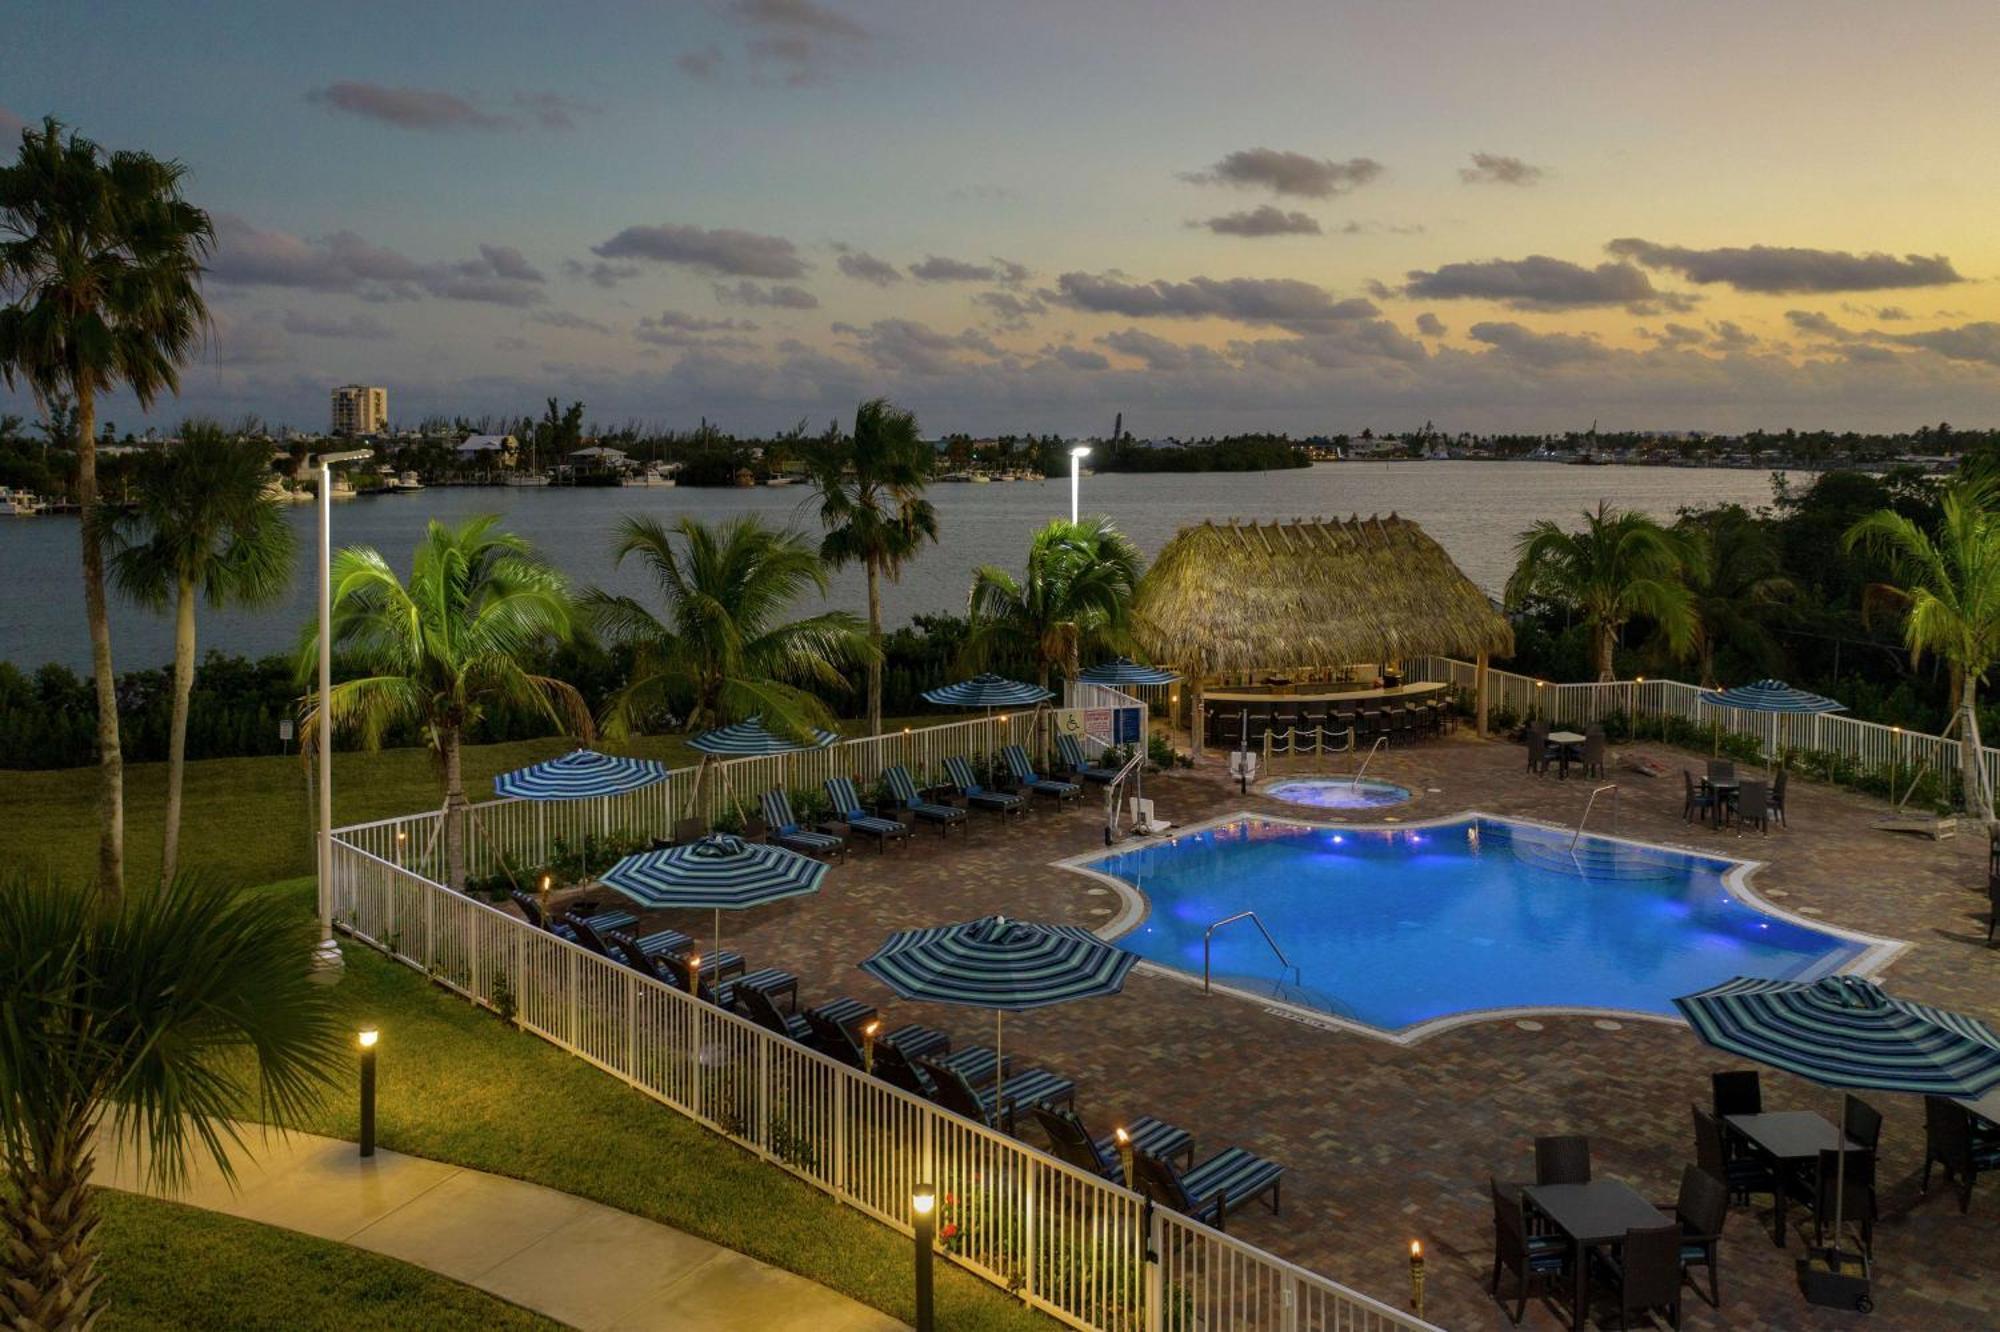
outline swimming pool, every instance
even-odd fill
[[[1386,781],[1364,778],[1358,781],[1347,777],[1305,777],[1277,779],[1259,787],[1261,794],[1288,803],[1323,809],[1371,809],[1389,807],[1407,802],[1413,796],[1409,789]]]
[[[1318,825],[1244,814],[1134,851],[1068,863],[1137,891],[1130,906],[1145,913],[1118,940],[1144,959],[1201,979],[1205,927],[1252,909],[1294,966],[1288,970],[1248,920],[1221,928],[1211,940],[1214,985],[1406,1041],[1464,1015],[1579,1009],[1673,1017],[1672,999],[1738,974],[1795,979],[1879,966],[1900,944],[1817,926],[1745,899],[1744,863],[1607,838],[1585,837],[1571,853],[1568,832],[1471,813],[1449,820],[1389,828]]]

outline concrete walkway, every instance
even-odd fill
[[[541,1186],[381,1150],[369,1161],[359,1159],[356,1144],[304,1134],[268,1135],[253,1125],[244,1130],[249,1149],[231,1153],[238,1180],[233,1190],[212,1163],[199,1169],[185,1192],[167,1196],[143,1187],[142,1163],[127,1151],[99,1161],[98,1182],[376,1251],[453,1278],[587,1332],[655,1328],[729,1331],[752,1327],[779,1332],[886,1332],[906,1325],[804,1278],[664,1225]]]

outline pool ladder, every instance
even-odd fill
[[[1210,992],[1210,955],[1212,936],[1222,927],[1240,920],[1249,919],[1255,925],[1284,967],[1293,973],[1296,983],[1303,984],[1297,965],[1291,963],[1254,910],[1245,910],[1212,923],[1204,930],[1204,962],[1203,977],[1204,993]]]
[[[1369,764],[1377,753],[1388,743],[1389,737],[1381,736],[1376,739],[1370,750],[1358,767],[1355,775],[1350,784],[1350,790],[1357,790]]]

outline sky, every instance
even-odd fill
[[[121,430],[201,414],[322,428],[332,385],[386,385],[393,417],[537,413],[548,396],[583,399],[588,420],[762,432],[850,415],[859,399],[884,394],[917,411],[925,432],[1108,434],[1115,412],[1140,437],[1249,431],[1457,430],[1891,428],[2000,422],[2000,141],[1988,54],[2000,46],[2000,7],[1987,3],[1384,3],[1004,3],[777,0],[586,3],[36,3],[0,41],[0,132],[52,115],[103,145],[180,159],[217,235],[204,286],[215,328],[176,397],[103,406]]]

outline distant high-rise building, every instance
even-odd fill
[[[332,390],[331,401],[330,430],[334,435],[376,435],[388,429],[387,388],[358,385],[343,385]]]

